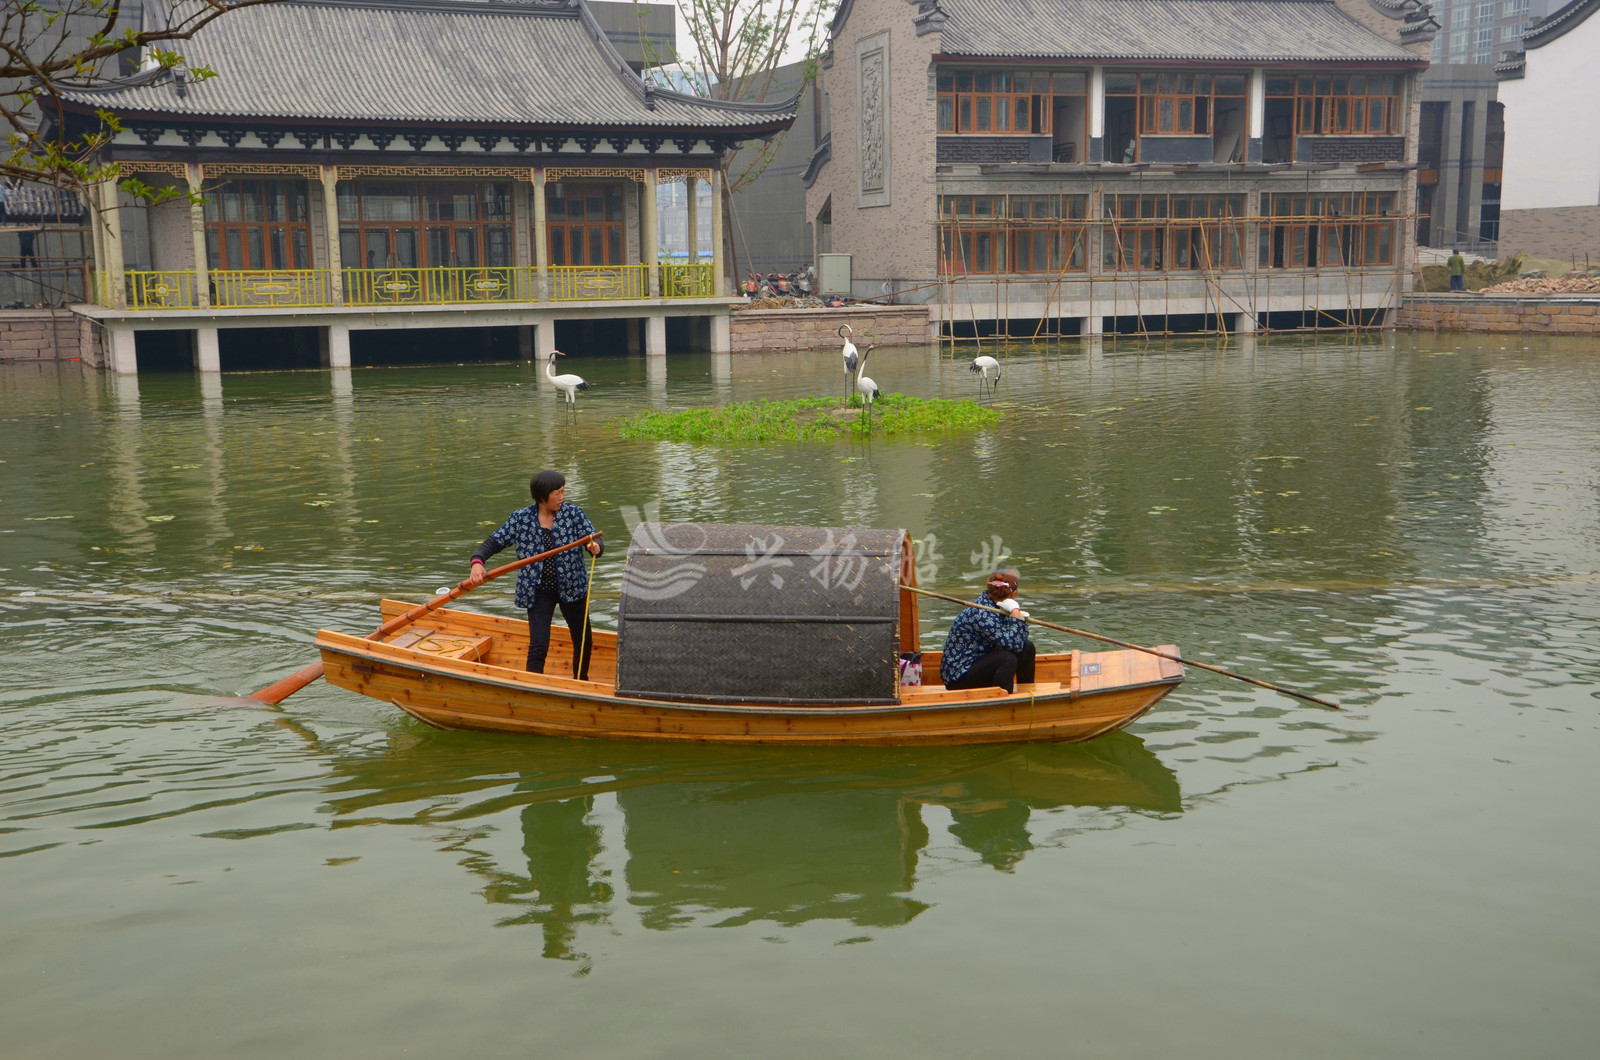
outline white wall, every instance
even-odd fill
[[[1600,92],[1596,80],[1596,61],[1600,56],[1600,17],[1590,17],[1547,45],[1527,50],[1525,78],[1499,82],[1498,97],[1505,107],[1505,149],[1501,211],[1600,205]]]

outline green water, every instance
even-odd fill
[[[575,1057],[1573,1057],[1600,1042],[1600,768],[1600,351],[1592,341],[1373,336],[1002,349],[1001,426],[979,435],[850,445],[713,447],[619,440],[606,425],[637,410],[839,391],[837,354],[569,360],[593,384],[571,417],[525,365],[118,379],[65,367],[0,366],[0,1056],[17,1057],[548,1056]],[[1154,644],[1347,702],[1338,714],[1199,672],[1129,732],[1081,746],[921,750],[659,747],[434,732],[387,706],[318,683],[271,710],[227,701],[309,662],[315,629],[370,630],[380,595],[420,598],[463,577],[471,547],[525,497],[529,474],[553,465],[614,548],[598,567],[597,621],[610,624],[629,521],[638,517],[905,528],[924,541],[922,581],[964,595],[1002,551],[1023,571],[1022,601],[1037,616]],[[885,390],[927,396],[976,396],[968,351],[875,350],[870,371]],[[482,610],[513,613],[498,583],[468,599]],[[925,642],[936,647],[953,611],[924,610]]]

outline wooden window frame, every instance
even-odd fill
[[[208,268],[221,271],[272,270],[308,270],[314,268],[310,224],[309,184],[303,180],[244,179],[225,181],[207,190],[203,211]],[[275,192],[281,192],[288,214],[300,213],[299,219],[272,216],[279,201]],[[237,196],[240,218],[227,219],[226,197]],[[251,263],[251,247],[259,252],[260,264]],[[248,216],[248,207],[253,204],[255,217]],[[244,260],[232,261],[236,251]]]
[[[548,260],[553,267],[605,267],[629,264],[626,227],[627,205],[626,200],[631,182],[586,180],[551,183],[546,186],[547,206],[546,235]],[[549,208],[553,200],[569,201],[572,191],[583,191],[586,205],[583,218],[572,218],[563,213],[561,219],[555,219]],[[588,217],[588,202],[596,197],[589,189],[598,189],[602,204],[602,217],[594,220]],[[571,237],[576,233],[579,237],[585,260],[574,262],[570,253]],[[616,193],[617,214],[614,219],[606,215],[609,210],[608,200],[612,192]],[[596,233],[599,237],[602,261],[592,261]],[[559,261],[557,252],[557,232],[561,235]]]
[[[1082,95],[1077,93],[1055,91],[1056,77],[1050,71],[951,67],[936,73],[936,126],[940,135],[968,135],[1035,136],[1052,135],[1053,102],[1056,95]],[[1018,129],[1018,120],[1025,120],[1028,127]],[[1005,116],[1004,124],[999,120],[1003,107]]]
[[[1258,266],[1263,269],[1344,268],[1392,268],[1399,238],[1398,220],[1392,216],[1396,195],[1392,192],[1324,192],[1320,193],[1262,192],[1261,197],[1261,219],[1258,246]]]
[[[1295,136],[1403,135],[1403,119],[1400,108],[1400,75],[1362,72],[1269,75],[1267,99],[1293,99]]]
[[[1043,195],[940,195],[938,205],[940,220],[936,247],[939,275],[1051,275],[1085,271],[1087,258],[1087,227],[1084,215],[1088,196],[1054,193]],[[1036,249],[1042,253],[1044,265],[1039,264]]]
[[[1104,217],[1109,223],[1102,229],[1102,267],[1119,272],[1239,271],[1243,269],[1244,195],[1237,193],[1159,193],[1107,196],[1103,203]]]
[[[363,180],[338,185],[341,249],[349,236],[354,238],[357,252],[353,260],[343,260],[344,267],[373,269],[451,267],[474,268],[511,266],[515,260],[511,206],[511,184],[507,182],[463,180],[449,181]],[[473,187],[473,217],[467,218],[431,216],[428,189],[441,187]],[[367,216],[369,189],[389,189],[389,194],[407,199],[411,217],[391,220]],[[397,235],[408,232],[415,241],[415,260],[409,262],[399,258]],[[368,246],[371,235],[382,232],[387,251],[382,262],[376,259],[376,249]],[[467,234],[474,261],[462,261],[459,256],[461,234]],[[503,242],[503,251],[497,255],[489,254],[497,235]],[[369,252],[375,255],[370,265],[366,259]],[[446,235],[442,242],[434,238],[440,233]],[[491,255],[504,260],[489,261]],[[439,254],[439,246],[449,248]]]

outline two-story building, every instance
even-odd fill
[[[327,365],[350,365],[352,344],[371,346],[396,329],[453,329],[439,345],[470,341],[469,328],[517,328],[523,356],[554,349],[556,327],[576,321],[626,321],[628,341],[653,355],[665,352],[667,319],[688,318],[713,349],[726,349],[732,286],[726,274],[719,210],[713,213],[712,260],[661,263],[657,248],[656,185],[666,181],[719,183],[718,160],[742,141],[771,135],[793,122],[794,104],[728,103],[662,89],[641,78],[618,53],[583,0],[290,0],[228,13],[203,29],[183,48],[191,69],[211,68],[218,76],[197,78],[185,71],[139,74],[66,97],[70,121],[89,128],[95,111],[110,112],[121,125],[102,153],[127,175],[186,193],[146,210],[104,184],[94,198],[95,298],[77,310],[104,328],[110,363],[120,373],[136,372],[141,333],[188,332],[199,369],[217,371],[232,334],[260,336],[262,328],[312,332]],[[145,261],[130,254],[126,235],[139,224],[147,225]]]
[[[1371,323],[1410,289],[1418,78],[1436,25],[1416,0],[897,0],[844,0],[837,13],[823,70],[827,136],[812,162],[807,204],[819,252],[850,253],[853,294],[927,303],[931,321],[944,333],[1224,330]]]

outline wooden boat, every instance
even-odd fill
[[[617,633],[596,629],[588,680],[573,678],[571,636],[553,630],[545,674],[526,673],[526,621],[442,608],[381,641],[322,629],[317,637],[328,683],[388,702],[434,727],[576,737],[747,743],[912,745],[1084,741],[1121,728],[1150,709],[1184,679],[1182,664],[1133,650],[1039,654],[1034,682],[1007,694],[999,689],[949,690],[937,683],[901,684],[900,653],[918,651],[920,633],[915,578],[911,539],[902,531],[644,523],[636,529],[624,572]],[[940,652],[921,652],[923,674],[937,681]],[[385,620],[401,615],[416,605],[386,599],[381,606]]]

